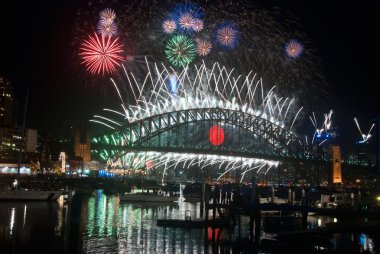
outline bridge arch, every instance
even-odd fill
[[[133,122],[126,125],[110,134],[102,135],[94,138],[93,147],[99,151],[101,149],[108,149],[112,155],[116,157],[121,156],[130,150],[145,151],[169,151],[202,153],[244,155],[250,157],[258,157],[275,159],[279,160],[286,159],[305,159],[310,155],[305,152],[304,146],[300,139],[293,133],[280,126],[260,116],[240,111],[228,109],[217,108],[200,108],[181,110],[156,115]],[[205,127],[203,131],[209,126],[215,124],[241,129],[245,134],[250,133],[257,142],[247,146],[240,146],[229,143],[218,146],[214,146],[208,142],[204,142],[204,136],[201,142],[204,145],[195,145],[191,143],[184,142],[183,137],[179,137],[180,130],[186,130],[186,128],[203,125]],[[192,130],[189,131],[191,135],[197,134]],[[172,131],[175,135],[168,137]],[[256,145],[261,143],[261,148]],[[171,138],[170,142],[164,142]],[[161,143],[161,139],[166,140]]]

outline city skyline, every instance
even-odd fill
[[[43,132],[47,131],[59,135],[59,129],[62,122],[85,121],[90,118],[113,100],[114,94],[100,92],[98,88],[89,86],[88,82],[80,76],[73,62],[72,32],[75,18],[79,9],[85,7],[87,1],[73,2],[43,3],[37,6],[32,3],[25,4],[28,8],[19,11],[15,4],[5,5],[2,9],[7,10],[11,13],[17,13],[17,17],[22,25],[20,27],[13,23],[5,28],[8,39],[2,41],[2,48],[7,49],[1,61],[0,74],[11,79],[15,87],[18,104],[18,121],[20,125],[26,91],[30,87],[27,126]],[[360,138],[353,119],[357,118],[364,130],[368,130],[373,119],[378,116],[380,107],[376,95],[375,62],[378,49],[375,45],[375,17],[376,9],[373,2],[367,1],[362,5],[358,6],[348,3],[341,5],[337,3],[303,3],[296,1],[285,3],[278,1],[257,1],[256,3],[269,9],[279,6],[282,10],[289,11],[297,18],[304,31],[313,42],[319,54],[327,83],[331,90],[331,98],[327,100],[326,114],[330,109],[334,110],[333,122],[341,131],[344,139],[351,139]],[[5,24],[9,17],[5,15],[2,19]]]

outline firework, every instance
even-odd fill
[[[162,26],[165,33],[169,33],[170,34],[174,32],[177,27],[177,26],[174,20],[166,20],[164,21]]]
[[[154,160],[147,160],[145,164],[146,169],[149,170],[154,168]]]
[[[121,101],[122,111],[117,111],[108,109],[104,111],[117,115],[121,120],[113,120],[106,117],[97,116],[96,122],[113,130],[117,130],[124,120],[126,125],[170,112],[204,108],[217,108],[225,110],[233,110],[264,119],[273,123],[280,128],[291,130],[302,108],[294,110],[295,104],[293,99],[277,97],[274,92],[275,87],[266,90],[257,75],[250,73],[246,76],[237,75],[241,78],[236,78],[233,72],[216,63],[209,67],[205,63],[184,69],[177,74],[172,68],[156,66],[150,68],[147,61],[147,66],[150,70],[145,77],[140,78],[145,82],[139,83],[132,74],[124,72],[128,76],[126,86],[127,93],[134,96],[128,104],[124,104],[124,98],[113,79],[111,80]],[[242,180],[247,174],[256,173],[267,173],[269,169],[276,166],[278,162],[259,159],[251,159],[234,156],[224,156],[201,154],[192,154],[149,152],[144,152],[146,161],[152,160],[156,169],[164,169],[163,176],[167,175],[166,171],[177,167],[189,168],[195,165],[199,168],[218,167],[222,170],[219,177],[230,171],[240,170]],[[192,139],[197,139],[197,143],[201,146],[206,145],[223,146],[229,144],[232,133],[237,133],[232,127],[225,124],[215,126],[211,124],[204,128],[200,126],[190,127],[196,130]],[[115,131],[114,133],[94,138],[93,142],[106,144],[110,147],[114,146],[119,148],[130,144],[130,140],[137,140],[133,138],[128,140],[122,131]],[[247,137],[253,133],[245,133],[239,141],[238,147],[252,146],[252,139]],[[115,152],[97,151],[97,155],[106,161],[111,155],[115,157]],[[174,136],[162,133],[162,140],[170,141]],[[183,129],[178,128],[178,136],[185,136]],[[214,115],[206,113],[206,119],[214,119]],[[129,167],[130,163],[125,163],[125,167]],[[118,153],[119,157],[124,155]],[[123,162],[128,160],[122,158]],[[208,140],[204,135],[208,136]]]
[[[183,15],[182,13],[178,20],[178,22],[181,28],[185,30],[189,30],[192,29],[193,25],[193,18],[191,14],[189,13],[184,13]]]
[[[198,40],[196,44],[197,48],[196,49],[197,54],[201,56],[205,56],[209,54],[212,48],[212,43],[206,40]]]
[[[170,84],[170,88],[169,89],[171,94],[174,95],[176,94],[177,88],[177,76],[175,74],[171,74],[169,77]]]
[[[203,28],[203,23],[201,19],[203,18],[203,13],[202,9],[195,4],[187,2],[186,3],[180,4],[177,5],[171,15],[172,15],[179,25],[179,28],[182,32],[187,33],[191,33],[197,30],[194,30],[194,23],[196,23],[196,29],[200,29],[199,31]],[[200,22],[202,22],[202,28],[200,26]]]
[[[321,59],[318,55],[318,50],[303,29],[302,25],[297,18],[291,12],[285,12],[278,8],[264,8],[245,1],[230,1],[216,0],[206,7],[207,20],[216,20],[220,19],[236,21],[239,27],[239,46],[239,50],[232,50],[228,52],[222,52],[208,56],[208,60],[220,62],[227,67],[232,68],[236,68],[243,72],[248,73],[251,69],[260,74],[266,84],[276,85],[276,90],[284,96],[296,98],[298,104],[302,104],[310,110],[317,108],[324,110],[328,110],[328,103],[331,98],[330,88],[326,82],[325,75],[322,71]],[[302,43],[304,49],[309,49],[303,51],[301,57],[297,58],[297,61],[291,61],[293,58],[287,56],[284,47],[290,38],[295,38]]]
[[[82,64],[84,64],[89,72],[93,74],[109,74],[115,72],[117,66],[120,66],[120,62],[124,59],[121,55],[123,52],[122,47],[124,46],[118,42],[118,38],[107,37],[101,36],[100,39],[96,33],[90,37],[82,43],[79,54],[82,58]]]
[[[195,32],[199,32],[200,31],[204,28],[204,24],[202,20],[195,18],[194,20],[193,18],[192,28]]]
[[[163,172],[162,182],[164,182],[164,178],[168,170],[174,169],[178,166],[189,169],[194,166],[203,169],[211,165],[218,169],[224,168],[223,173],[219,175],[218,180],[222,177],[227,173],[233,171],[241,171],[240,183],[242,182],[246,174],[251,171],[257,171],[254,173],[259,173],[265,166],[266,170],[265,169],[263,173],[272,167],[277,167],[279,163],[278,161],[273,161],[258,159],[239,157],[233,158],[226,156],[207,155],[186,153],[187,154],[175,153],[170,153],[148,152],[147,155],[151,159],[156,161],[155,168],[164,167]]]
[[[216,31],[216,35],[215,35],[217,43],[222,47],[227,49],[231,49],[235,48],[238,42],[239,34],[238,26],[236,24],[229,22],[224,22],[217,27]]]
[[[195,58],[196,52],[196,47],[192,39],[189,37],[185,35],[174,35],[168,42],[165,48],[165,53],[167,58],[170,62],[173,65],[179,67],[183,67],[187,65]]]
[[[116,35],[117,31],[117,27],[115,23],[114,22],[108,23],[102,22],[98,22],[97,28],[97,32],[103,36],[112,36]]]
[[[142,79],[147,81],[151,80],[153,84],[139,83],[133,79],[128,78],[127,88],[134,97],[130,101],[135,101],[138,105],[123,106],[123,112],[117,112],[129,123],[173,111],[201,108],[222,108],[228,110],[237,110],[263,118],[283,128],[291,130],[294,123],[302,107],[297,109],[295,103],[294,99],[279,97],[274,93],[275,86],[268,90],[263,87],[262,79],[257,78],[257,75],[250,72],[247,76],[236,79],[233,74],[233,71],[227,71],[226,67],[220,65],[216,63],[209,67],[204,63],[193,68],[187,68],[179,73],[173,73],[172,69],[164,66],[162,70],[155,66],[155,72],[150,72]],[[124,105],[123,98],[114,80],[111,79],[122,103]],[[111,124],[115,129],[120,126],[107,119],[107,124]],[[146,94],[147,86],[150,92]],[[169,80],[170,85],[166,85]]]
[[[312,116],[309,116],[309,118],[312,123],[315,130],[311,141],[311,145],[315,145],[316,144],[319,146],[323,144],[325,142],[333,136],[330,132],[331,127],[332,123],[332,118],[333,110],[329,110],[331,111],[327,114],[324,114],[324,120],[323,124],[319,127],[317,121],[317,119],[314,112],[312,112]]]
[[[331,109],[328,106],[331,99],[331,89],[326,81],[318,51],[296,16],[276,8],[258,6],[248,1],[214,0],[212,4],[197,0],[198,6],[193,13],[193,21],[200,18],[204,23],[204,28],[200,31],[213,37],[213,54],[207,55],[207,62],[218,62],[230,69],[234,68],[243,73],[248,73],[252,70],[260,74],[266,84],[275,85],[277,91],[286,97],[296,98],[298,104],[304,105],[311,111],[319,107],[323,111]],[[160,62],[165,57],[164,48],[167,42],[167,36],[163,36],[162,21],[167,20],[174,20],[177,27],[173,33],[186,33],[192,35],[196,32],[193,28],[185,32],[178,23],[179,16],[191,9],[185,4],[173,5],[173,11],[167,10],[174,1],[166,1],[167,4],[163,4],[159,1],[151,1],[142,8],[141,1],[131,0],[129,1],[92,1],[92,6],[84,5],[78,12],[73,33],[73,48],[79,48],[83,39],[83,31],[93,31],[96,25],[88,21],[99,15],[99,11],[110,7],[117,13],[118,34],[120,40],[128,46],[128,53],[149,55],[149,60],[153,62]],[[218,49],[227,49],[218,43],[215,34],[216,27],[214,25],[222,19],[235,22],[239,27],[238,42],[239,50],[230,50],[226,52]],[[294,59],[286,55],[284,47],[291,37],[301,42],[304,49],[300,57]],[[145,67],[143,61],[129,65],[128,69],[143,71]],[[203,17],[207,15],[207,21]],[[74,56],[75,60],[81,60]],[[199,18],[198,14],[204,15]],[[77,56],[77,52],[73,53]]]
[[[296,98],[298,105],[303,105],[310,111],[326,112],[329,108],[329,100],[331,100],[331,91],[325,78],[318,50],[303,29],[302,25],[297,18],[289,12],[283,11],[279,8],[263,7],[247,1],[215,0],[210,3],[202,1],[196,1],[198,5],[193,13],[193,20],[200,19],[205,23],[201,32],[205,35],[213,36],[213,52],[204,59],[210,62],[218,62],[230,69],[234,68],[243,73],[248,73],[252,70],[260,74],[266,84],[272,84],[282,96]],[[189,32],[183,30],[178,23],[180,14],[188,12],[189,7],[185,8],[186,4],[174,5],[175,1],[165,2],[168,4],[161,4],[157,1],[149,1],[149,4],[141,4],[141,1],[133,0],[127,2],[117,0],[113,1],[92,2],[91,6],[86,5],[78,11],[73,33],[74,37],[73,48],[79,48],[83,38],[83,31],[93,31],[96,27],[88,20],[93,20],[99,13],[99,9],[112,8],[117,15],[118,23],[118,35],[123,43],[128,45],[128,53],[149,55],[150,62],[160,62],[166,57],[163,49],[167,43],[168,37],[163,33],[162,24],[163,20],[174,20],[177,27],[174,33],[187,33],[192,35],[196,32],[193,27]],[[221,17],[225,20],[233,21],[239,28],[238,40],[239,50],[229,50],[225,52],[216,39],[215,32],[215,24],[222,22]],[[291,37],[302,43],[304,49],[300,57],[294,59],[286,55],[284,47]],[[143,70],[146,65],[133,62],[133,66],[128,68]],[[74,52],[76,60],[82,60],[77,58],[77,52]],[[198,14],[202,14],[199,18]]]
[[[298,58],[303,52],[304,48],[303,45],[297,40],[293,39],[286,43],[285,48],[286,53],[289,57],[294,58]]]
[[[361,139],[363,139],[357,142],[360,143],[364,143],[368,142],[368,141],[371,137],[372,136],[371,133],[372,130],[375,125],[376,124],[372,124],[370,128],[370,129],[367,134],[362,132],[362,131],[358,122],[357,118],[355,116],[354,120],[356,124],[358,130],[361,136]]]
[[[99,17],[100,15],[100,22],[106,24],[108,24],[113,23],[115,18],[116,18],[116,14],[115,14],[114,10],[110,9],[111,8],[107,8],[101,11]]]

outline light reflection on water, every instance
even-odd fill
[[[175,252],[188,253],[203,253],[204,238],[202,230],[197,229],[187,230],[157,227],[155,220],[161,218],[184,219],[186,210],[191,210],[193,218],[199,217],[200,210],[198,204],[192,204],[183,202],[168,204],[145,204],[121,202],[117,196],[107,196],[98,191],[96,197],[91,197],[82,202],[82,210],[84,215],[79,221],[85,225],[83,233],[83,242],[82,249],[84,253],[171,253]]]
[[[187,229],[156,227],[156,220],[160,218],[167,218],[184,219],[186,210],[191,210],[191,218],[200,218],[200,204],[182,202],[167,204],[145,204],[121,202],[117,196],[108,196],[99,191],[93,196],[75,196],[70,204],[64,203],[62,198],[55,202],[1,202],[0,207],[0,253],[28,253],[34,250],[39,253],[55,253],[59,254],[72,253],[210,253],[214,250],[210,244],[205,246],[205,238],[204,231],[199,229],[185,230]],[[345,242],[356,242],[360,253],[375,253],[376,244],[369,234],[359,233],[361,234],[338,234],[330,241],[337,249]],[[308,228],[314,228],[334,221],[334,218],[315,216],[308,216]],[[243,238],[248,236],[248,218],[242,218],[241,230]],[[228,232],[222,230],[221,239],[228,240]],[[266,238],[272,235],[261,231],[261,237]],[[235,229],[232,241],[236,240],[238,226]],[[227,246],[225,253],[232,253],[233,249]]]

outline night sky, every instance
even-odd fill
[[[63,122],[86,121],[112,100],[96,89],[86,87],[73,66],[72,53],[72,30],[78,9],[85,6],[88,1],[64,0],[49,1],[0,1],[1,13],[0,18],[2,26],[0,68],[0,74],[9,77],[15,86],[16,97],[19,102],[19,121],[21,125],[26,91],[30,87],[30,92],[27,117],[27,127],[36,128],[41,132],[47,131],[59,136]],[[268,9],[277,6],[292,13],[299,18],[304,31],[314,43],[320,55],[326,80],[331,88],[331,99],[328,103],[334,111],[333,124],[338,127],[342,138],[345,142],[359,138],[353,119],[357,117],[364,131],[368,131],[372,119],[380,115],[380,100],[378,100],[378,78],[379,56],[378,23],[379,8],[375,1],[367,0],[351,3],[347,1],[275,1],[263,0],[254,2]]]

